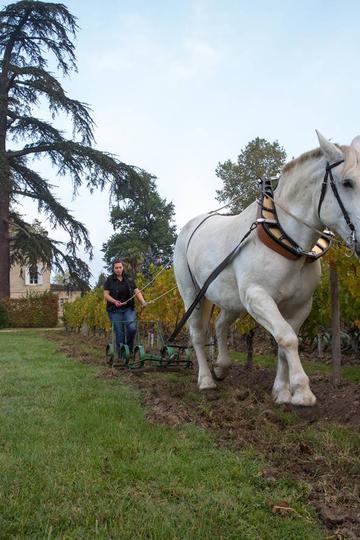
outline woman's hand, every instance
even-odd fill
[[[114,304],[116,308],[119,308],[123,305],[122,302],[118,301],[114,301],[116,302]]]

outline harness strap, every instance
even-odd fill
[[[353,225],[340,197],[335,183],[333,177],[331,170],[330,173],[330,184],[333,191],[335,197],[338,203],[343,214],[345,220],[347,224],[351,231],[354,231],[355,229],[354,225]]]
[[[186,254],[188,270],[193,283],[195,290],[199,289],[199,287],[193,275],[188,261],[187,254],[190,243],[195,233],[199,228],[202,224],[210,218],[217,214],[213,212],[212,212],[204,218],[195,228],[189,238],[186,249]]]
[[[256,222],[251,225],[250,228],[230,254],[226,256],[223,260],[212,272],[207,279],[202,287],[197,294],[194,300],[190,306],[187,310],[171,335],[167,341],[170,345],[173,342],[185,324],[200,301],[204,296],[209,286],[228,264],[230,264],[240,251],[243,243],[246,239],[257,226]]]
[[[335,188],[334,194],[338,201],[342,209],[346,213],[345,209],[343,206],[338,194],[334,181],[332,173],[332,169],[344,162],[344,159],[334,163],[330,165],[327,161],[326,167],[326,171],[322,185],[322,187],[318,207],[318,214],[319,218],[321,209],[325,196],[327,188],[329,175],[330,175],[330,180],[331,186],[334,186]]]
[[[318,208],[318,212],[319,218],[323,200],[324,200],[328,183],[328,179],[330,176],[330,185],[336,200],[340,208],[346,223],[349,228],[351,233],[347,240],[346,244],[352,250],[354,245],[356,241],[355,231],[355,227],[350,218],[339,195],[332,173],[332,169],[338,165],[344,162],[344,159],[331,165],[327,163],[325,176],[324,176]]]

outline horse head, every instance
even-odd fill
[[[340,146],[331,142],[317,131],[320,147],[327,164],[321,191],[318,209],[319,216],[323,224],[337,232],[346,242],[349,246],[354,247],[356,255],[360,260],[360,136],[355,137],[350,146]]]

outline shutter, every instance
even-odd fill
[[[30,279],[29,268],[27,267],[25,267],[25,273],[24,271],[25,277],[25,285],[30,285]]]
[[[38,285],[42,285],[43,283],[43,273],[44,269],[42,263],[38,263],[37,265],[38,277]]]

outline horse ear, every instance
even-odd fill
[[[341,149],[337,146],[326,139],[320,132],[316,130],[321,150],[322,150],[324,155],[329,162],[335,162],[344,159],[344,155]]]
[[[356,136],[351,143],[351,147],[352,147],[359,152],[360,152],[360,136]]]

